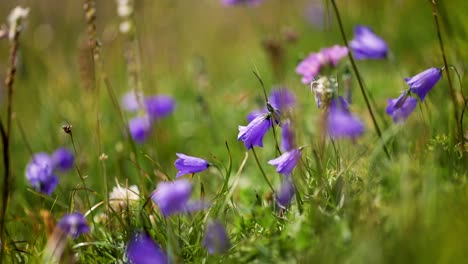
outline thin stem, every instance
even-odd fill
[[[268,178],[260,163],[257,155],[255,149],[256,148],[252,146],[252,148],[251,148],[254,155],[254,157],[258,166],[260,170],[262,175],[270,188],[273,194],[275,191],[272,185],[268,179]]]
[[[441,32],[440,26],[438,18],[438,13],[437,6],[435,0],[429,0],[432,6],[433,12],[434,22],[436,27],[437,35],[439,42],[440,51],[441,51],[444,64],[445,69],[449,69],[449,67],[446,56],[442,37]],[[459,136],[460,140],[463,136],[463,131],[461,127],[459,122],[458,111],[458,102],[456,97],[456,93],[452,83],[451,76],[448,70],[446,72],[448,84],[449,84],[449,89],[452,101],[454,108],[454,116],[456,121],[458,138]]]
[[[353,70],[357,78],[360,88],[362,94],[364,98],[368,111],[371,116],[372,121],[375,129],[379,137],[382,142],[384,151],[386,155],[389,159],[391,158],[388,150],[384,142],[382,137],[382,133],[380,129],[374,114],[364,87],[363,81],[359,72],[353,56],[352,52],[348,52],[348,56],[350,60]],[[336,0],[331,0],[332,5],[335,13],[340,30],[345,45],[349,50],[349,46],[340,15],[336,2]]]

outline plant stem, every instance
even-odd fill
[[[254,155],[254,157],[259,168],[265,180],[270,188],[273,194],[275,191],[272,185],[268,179],[265,172],[262,167],[260,163],[257,155],[255,149],[256,148],[252,146],[252,148],[251,148]]]
[[[435,0],[428,0],[431,4],[433,12],[434,22],[436,27],[437,35],[439,42],[439,46],[441,51],[445,69],[447,69],[446,73],[449,86],[449,89],[454,108],[454,115],[457,127],[457,131],[458,137],[461,140],[463,137],[463,131],[461,127],[459,122],[458,109],[458,102],[456,97],[456,93],[452,83],[451,76],[449,72],[449,67],[446,56],[442,37],[441,32],[438,16],[438,12],[437,7]]]

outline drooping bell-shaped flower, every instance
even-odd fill
[[[319,74],[321,69],[326,66],[336,67],[339,61],[348,54],[348,49],[345,47],[337,45],[331,46],[333,47],[324,48],[317,53],[312,53],[306,58],[302,61],[299,64],[296,68],[296,73],[302,75],[302,82],[305,84],[310,84],[314,79]]]
[[[238,136],[238,141],[243,141],[247,149],[251,149],[254,145],[255,146],[263,147],[263,138],[265,134],[269,129],[272,125],[269,114],[265,114],[258,116],[254,119],[246,126],[238,126],[239,131]]]
[[[165,117],[169,115],[174,111],[175,107],[175,102],[173,98],[169,96],[165,95],[155,95],[157,96],[146,97],[144,101],[147,113],[151,121],[157,120]]]
[[[140,144],[145,142],[148,137],[151,133],[151,124],[147,116],[137,116],[129,121],[129,130],[132,137],[135,142],[140,143]]]
[[[169,263],[166,255],[164,251],[160,247],[146,232],[141,232],[134,235],[129,241],[127,245],[126,254],[128,259],[131,264],[165,264]]]
[[[82,213],[77,212],[70,214],[66,215],[61,219],[57,225],[60,229],[66,233],[74,238],[75,238],[82,234],[87,233],[90,231],[87,222],[85,218]]]
[[[438,68],[433,67],[418,74],[412,77],[405,78],[406,83],[409,85],[411,92],[415,94],[419,97],[421,101],[425,101],[424,100],[427,94],[435,85],[440,79],[442,75],[442,70]]]
[[[222,254],[228,251],[230,247],[230,241],[226,231],[223,225],[219,221],[215,220],[208,223],[206,227],[203,243],[203,246],[207,249],[209,254]]]
[[[290,179],[286,177],[286,178],[277,193],[276,198],[277,203],[280,207],[284,209],[288,207],[295,193],[295,189]]]
[[[205,160],[197,157],[189,156],[181,153],[177,153],[175,154],[179,157],[178,158],[175,162],[175,166],[178,170],[176,177],[179,177],[186,174],[190,174],[204,171],[205,170],[209,167],[209,163]]]
[[[296,146],[295,140],[295,136],[294,132],[291,127],[291,125],[289,121],[287,121],[282,123],[281,132],[281,147],[283,151],[289,151],[295,148]]]
[[[397,123],[401,123],[405,121],[408,117],[414,110],[417,104],[417,99],[409,96],[407,92],[402,93],[398,98],[394,99],[389,99],[388,101],[388,105],[386,109],[386,113],[391,116],[392,116],[394,122]]]
[[[42,192],[48,195],[50,195],[58,184],[58,179],[54,172],[54,165],[51,157],[47,153],[42,152],[36,153],[28,164],[26,168],[26,177],[29,182],[35,190]]]
[[[293,169],[294,169],[298,162],[301,156],[301,149],[293,149],[293,150],[286,152],[285,152],[279,157],[275,159],[268,161],[268,164],[275,166],[278,173],[285,175],[290,175]]]
[[[331,101],[328,114],[327,121],[328,132],[331,137],[336,138],[355,138],[362,135],[365,129],[364,125],[360,119],[352,114],[349,110],[348,106],[345,100],[341,97],[340,97]]]
[[[273,108],[273,112],[280,113],[289,109],[296,105],[296,96],[292,91],[285,87],[281,87],[272,89],[268,101]],[[263,109],[258,109],[250,112],[247,116],[247,121],[250,122],[258,116],[269,113],[268,107],[264,107]]]
[[[388,51],[388,47],[384,40],[375,34],[370,28],[363,26],[356,26],[354,30],[354,39],[350,41],[350,46],[356,59],[358,60],[367,59],[383,59],[387,57]]]
[[[51,157],[54,168],[59,170],[62,171],[67,171],[73,168],[75,158],[73,153],[68,149],[63,147],[58,149],[52,154],[52,157]]]

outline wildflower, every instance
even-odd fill
[[[356,26],[354,30],[355,38],[350,42],[350,46],[353,51],[355,58],[359,60],[364,59],[382,59],[387,57],[388,49],[387,45],[384,40],[375,34],[370,28],[363,26]]]
[[[132,15],[133,11],[132,2],[131,0],[117,0],[117,13],[119,17],[123,18],[127,18]]]
[[[127,188],[128,187],[124,187],[120,186],[117,182],[117,186],[113,188],[112,192],[109,195],[109,204],[112,209],[117,212],[118,212],[125,208],[135,207],[137,205],[140,198],[139,194],[139,190],[137,186],[133,185]]]
[[[150,122],[146,116],[144,117],[136,117],[130,120],[129,123],[129,130],[132,137],[137,143],[143,143],[149,135],[151,132],[151,126]]]
[[[272,90],[269,97],[268,96],[268,101],[273,108],[271,112],[280,112],[285,111],[289,108],[295,107],[296,101],[296,97],[292,91],[284,87],[280,88],[276,88]],[[270,112],[267,107],[262,108],[264,109],[255,110],[249,113],[247,117],[248,122],[250,122],[257,117],[264,114],[268,114]]]
[[[290,179],[286,178],[282,185],[281,186],[278,192],[277,191],[276,201],[279,206],[284,209],[288,207],[295,193],[295,189]]]
[[[244,5],[244,4],[247,5],[253,6],[258,5],[264,0],[222,0],[223,5],[227,6]]]
[[[161,95],[156,95],[158,96],[153,96],[145,98],[144,102],[148,116],[149,116],[150,120],[154,121],[155,120],[160,119],[169,115],[174,111],[175,107],[175,102],[173,98],[169,96]]]
[[[42,152],[36,153],[28,164],[26,170],[26,177],[35,190],[42,192],[48,195],[50,195],[58,184],[58,179],[54,172],[54,168],[52,160],[50,156],[47,153]]]
[[[124,109],[128,111],[138,111],[143,105],[142,101],[144,97],[142,93],[141,92],[137,92],[133,90],[124,95],[122,98],[121,102]]]
[[[295,146],[295,137],[294,132],[291,128],[291,125],[289,121],[287,121],[282,123],[282,127],[281,136],[282,140],[281,143],[281,147],[283,151],[288,151],[292,150]]]
[[[184,179],[180,179],[172,182],[160,182],[157,188],[152,195],[151,198],[157,205],[160,209],[164,216],[169,216],[176,213],[189,212],[200,210],[205,208],[206,204],[201,201],[189,201],[192,191],[192,185],[188,180]]]
[[[407,118],[414,110],[417,104],[417,99],[412,97],[408,97],[408,92],[404,92],[404,93],[400,95],[397,99],[389,99],[388,101],[388,105],[386,109],[386,113],[392,117],[395,123],[399,123],[404,122]]]
[[[230,241],[227,234],[225,229],[219,221],[215,220],[209,223],[206,227],[205,234],[203,242],[203,246],[208,250],[209,254],[222,254],[228,251],[230,247]]]
[[[290,175],[293,169],[294,169],[298,162],[301,156],[301,149],[294,149],[284,153],[279,157],[275,159],[268,161],[268,164],[275,166],[278,173],[285,175]]]
[[[8,24],[9,26],[8,35],[11,42],[14,39],[16,34],[22,29],[22,20],[23,20],[28,17],[29,12],[29,8],[23,8],[20,6],[16,6],[10,13],[8,17]]]
[[[326,11],[322,3],[320,2],[313,2],[307,6],[304,13],[305,13],[305,18],[309,25],[313,26],[318,29],[323,29],[324,27],[324,20],[326,17]]]
[[[175,153],[178,157],[178,158],[175,162],[175,166],[179,171],[176,176],[177,177],[187,174],[201,172],[205,170],[209,167],[209,163],[205,160],[200,158],[189,156],[179,153]]]
[[[66,215],[61,219],[57,225],[60,229],[66,233],[74,238],[75,238],[84,233],[88,233],[90,231],[85,218],[82,213],[76,212],[71,214]]]
[[[405,80],[410,87],[411,92],[415,94],[419,97],[421,101],[425,101],[424,100],[427,94],[435,85],[438,82],[442,75],[441,69],[433,67],[418,74],[414,76],[409,78],[405,78]]]
[[[238,141],[243,141],[248,150],[255,146],[263,147],[263,138],[265,134],[271,126],[271,117],[267,113],[262,115],[258,116],[254,119],[246,126],[238,126],[239,132],[238,137]]]
[[[135,264],[164,264],[169,263],[166,255],[156,242],[146,233],[141,232],[134,235],[130,240],[127,245],[126,254],[128,258],[130,263]]]
[[[339,61],[348,54],[348,48],[337,45],[334,46],[326,48],[321,49],[318,53],[312,53],[306,58],[302,61],[299,64],[296,68],[296,72],[302,76],[302,82],[305,84],[310,84],[319,73],[322,68],[326,66],[336,67]]]
[[[341,97],[338,98],[331,101],[327,120],[327,124],[329,135],[334,138],[343,138],[341,137],[355,138],[363,134],[364,130],[364,126],[361,120],[357,117],[351,114],[348,108],[346,101]]]
[[[51,160],[52,158],[52,163],[54,167],[55,168],[61,171],[67,171],[73,168],[75,158],[73,153],[69,150],[66,148],[61,148],[57,149],[52,155]]]
[[[318,108],[321,108],[323,103],[328,104],[328,103],[331,99],[332,98],[335,91],[337,91],[338,87],[338,83],[336,79],[337,78],[322,76],[321,77],[314,81],[310,83],[311,90],[314,94],[315,100]]]

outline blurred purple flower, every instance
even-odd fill
[[[144,143],[147,138],[150,134],[151,132],[151,124],[147,117],[145,116],[143,117],[136,117],[130,120],[128,126],[129,124],[129,130],[131,135],[135,142],[140,143]]]
[[[219,221],[215,220],[207,224],[206,228],[203,242],[203,246],[208,250],[209,254],[222,254],[228,251],[231,245],[229,238],[225,229],[223,225]]]
[[[138,111],[143,106],[143,102],[144,97],[142,93],[140,92],[137,93],[135,90],[133,90],[123,95],[121,103],[124,109],[128,111]],[[137,102],[140,100],[141,102]]]
[[[350,138],[356,138],[364,133],[364,125],[361,120],[357,117],[351,114],[348,108],[348,105],[344,99],[340,96],[339,98],[331,101],[327,121],[328,131],[330,136],[334,138],[341,138],[345,137]]]
[[[263,147],[263,138],[265,134],[271,126],[272,124],[270,120],[271,119],[268,114],[259,115],[246,126],[238,126],[239,132],[238,137],[238,141],[243,141],[247,149],[251,149],[254,145],[255,146]]]
[[[166,255],[162,249],[159,246],[147,233],[142,232],[134,235],[130,240],[127,245],[126,254],[131,264],[164,264],[169,263]]]
[[[145,98],[145,105],[147,113],[151,121],[154,121],[160,119],[169,115],[174,111],[175,107],[175,102],[173,98],[169,96],[163,95],[155,95],[157,96],[153,96]]]
[[[295,148],[295,136],[294,132],[290,126],[290,122],[288,121],[282,123],[282,130],[281,135],[282,139],[281,143],[281,147],[283,151],[289,151]]]
[[[47,153],[41,152],[40,153],[36,153],[28,164],[26,170],[26,177],[29,182],[35,190],[45,193],[45,194],[50,195],[58,184],[58,179],[54,172],[54,168],[53,164],[52,159]]]
[[[268,99],[271,106],[276,110],[280,112],[284,111],[296,105],[296,98],[293,92],[285,87],[280,88],[276,88],[272,90]],[[247,121],[250,122],[260,115],[268,114],[269,112],[266,106],[262,109],[258,109],[251,112],[247,115]]]
[[[326,48],[321,49],[318,53],[312,53],[306,58],[302,61],[299,64],[296,68],[296,73],[302,75],[302,82],[309,85],[320,72],[321,68],[325,66],[329,66],[336,67],[340,59],[344,58],[348,53],[348,48],[337,45]]]
[[[308,23],[313,26],[319,29],[322,29],[324,25],[325,11],[323,5],[320,1],[318,2],[313,2],[306,7],[305,12],[305,16]]]
[[[418,74],[414,76],[409,78],[405,78],[405,80],[410,87],[411,92],[415,94],[420,98],[421,102],[424,101],[427,94],[435,85],[440,79],[442,75],[441,69],[433,67]]]
[[[76,212],[71,214],[66,215],[61,219],[57,225],[58,227],[66,233],[74,238],[78,237],[80,234],[87,233],[90,231],[85,218],[82,213]]]
[[[177,177],[179,177],[186,174],[190,174],[204,171],[205,170],[209,167],[209,164],[206,160],[199,158],[179,153],[175,153],[178,157],[178,158],[175,162],[175,167],[179,170],[176,176]]]
[[[276,200],[279,206],[284,209],[288,207],[295,193],[295,189],[290,179],[286,178],[282,185],[277,193]]]
[[[243,4],[253,6],[258,5],[264,0],[222,0],[222,4],[226,6],[245,5]]]
[[[407,118],[414,110],[417,104],[417,99],[409,96],[407,91],[403,93],[396,99],[389,99],[388,101],[388,105],[386,109],[386,113],[391,116],[392,116],[394,122],[396,123],[400,123],[404,122]]]
[[[290,175],[293,169],[294,169],[298,162],[301,156],[301,149],[294,149],[284,153],[279,157],[275,159],[268,161],[268,164],[275,166],[278,173],[285,175]]]
[[[52,158],[52,163],[55,169],[57,169],[61,171],[67,171],[73,168],[75,158],[73,153],[69,150],[66,148],[61,148],[57,149],[52,155],[51,160]]]
[[[384,40],[375,34],[370,28],[363,26],[356,26],[354,30],[354,39],[350,41],[350,46],[357,60],[366,59],[382,59],[387,57],[388,49],[387,45]]]
[[[181,213],[193,210],[189,209],[200,209],[200,206],[187,206],[192,192],[192,185],[188,180],[184,179],[180,179],[172,182],[163,182],[159,183],[158,187],[152,195],[152,199],[160,209],[164,216],[169,216],[176,213]]]

